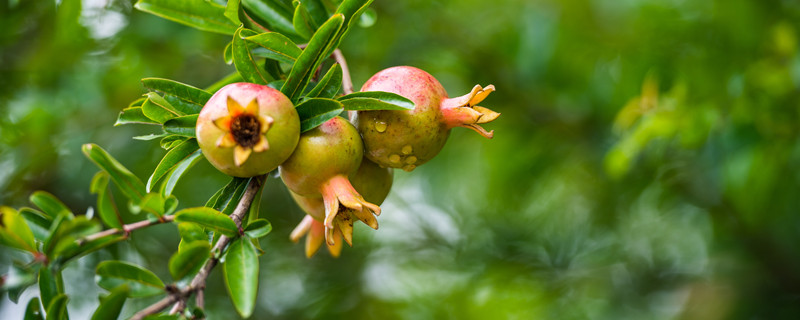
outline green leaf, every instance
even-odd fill
[[[60,293],[57,277],[54,272],[50,267],[43,266],[39,271],[39,279],[38,277],[40,295],[42,300],[43,305],[49,307],[52,302]]]
[[[57,216],[62,213],[69,213],[71,216],[72,214],[71,210],[62,202],[50,193],[43,191],[36,191],[29,197],[29,201],[35,205],[45,213],[47,217],[51,219]]]
[[[216,192],[204,206],[215,209],[229,215],[233,212],[245,190],[246,186],[249,182],[249,178],[233,178],[227,185]]]
[[[160,141],[160,145],[163,149],[168,150],[169,150],[179,145],[185,141],[192,138],[193,137],[189,137],[181,135],[173,134],[171,134],[166,136]]]
[[[200,240],[198,241],[189,242],[170,258],[169,263],[169,267],[170,273],[175,280],[181,280],[189,276],[195,275],[210,257],[211,245],[207,240]]]
[[[115,205],[110,191],[108,185],[110,178],[109,174],[104,171],[100,171],[93,177],[90,188],[90,192],[97,195],[97,204],[98,214],[101,220],[109,227],[121,229],[123,224],[117,208]]]
[[[150,192],[155,184],[159,182],[166,174],[176,168],[180,163],[189,158],[199,149],[199,146],[196,139],[190,139],[169,150],[159,163],[153,173],[148,180],[146,186],[146,191]]]
[[[246,235],[252,238],[260,238],[265,236],[272,231],[272,226],[270,222],[265,219],[257,219],[250,222],[244,230]]]
[[[315,87],[306,94],[307,99],[316,97],[325,98],[333,98],[339,91],[342,85],[343,72],[340,66],[337,62],[328,70],[321,80],[317,83]]]
[[[238,25],[242,24],[239,18],[240,4],[240,0],[228,0],[227,3],[224,14],[234,25]]]
[[[164,132],[157,134],[151,134],[138,136],[134,136],[133,138],[134,140],[147,141],[153,140],[166,137],[168,134]]]
[[[44,241],[49,234],[49,229],[52,223],[52,219],[51,219],[42,212],[31,208],[25,207],[19,208],[19,214],[25,219],[33,234],[35,239],[40,241]]]
[[[233,62],[236,69],[244,79],[248,82],[264,85],[268,83],[271,80],[268,74],[266,74],[260,64],[253,55],[251,51],[253,43],[247,41],[243,38],[256,34],[252,31],[241,27],[236,32],[233,37],[232,46],[232,52]]]
[[[164,283],[154,274],[150,271],[129,263],[120,261],[104,261],[97,266],[96,273],[97,274],[96,281],[99,286],[107,290],[112,290],[121,285],[126,284],[130,290],[130,297],[142,297],[155,295],[164,292]]]
[[[53,232],[50,239],[45,244],[45,252],[50,259],[53,260],[60,256],[72,256],[82,254],[85,248],[79,245],[78,240],[90,234],[101,231],[101,227],[97,221],[88,219],[86,216],[79,216],[71,220],[67,219],[63,220]]]
[[[341,40],[351,27],[360,20],[359,18],[364,11],[366,11],[369,6],[372,2],[372,0],[344,0],[337,9],[336,14],[342,14],[345,18],[345,22],[343,27],[336,36],[334,47],[338,47]]]
[[[154,215],[159,218],[164,215],[165,211],[165,198],[159,193],[149,193],[144,196],[142,201],[136,205],[132,207],[135,214],[143,211]]]
[[[0,244],[26,251],[33,253],[37,252],[33,234],[26,221],[17,211],[9,207],[2,206],[0,209],[0,222],[3,222],[0,226]]]
[[[85,255],[99,250],[121,241],[128,239],[127,235],[117,235],[113,236],[101,237],[91,241],[86,242],[76,241],[72,241],[60,251],[60,262],[64,264],[74,259],[80,258]]]
[[[282,5],[277,1],[249,0],[242,0],[242,5],[246,8],[248,13],[252,13],[250,16],[260,24],[276,32],[289,36],[296,35],[292,21],[292,15],[291,8],[288,8]]]
[[[233,63],[232,49],[232,45],[233,41],[230,41],[225,47],[223,53],[223,59],[225,63],[229,65]]]
[[[46,320],[65,320],[69,319],[67,309],[68,297],[64,294],[58,294],[49,305],[46,312],[47,313]]]
[[[142,106],[142,110],[145,116],[159,123],[163,123],[168,120],[184,114],[178,112],[171,104],[162,97],[156,93],[151,92],[147,94],[148,98]]]
[[[160,124],[160,123],[149,118],[145,115],[141,106],[131,107],[123,109],[118,116],[118,118],[114,125],[117,126],[127,124]]]
[[[141,202],[142,197],[146,194],[144,183],[104,150],[100,147],[94,144],[85,144],[82,148],[83,153],[102,170],[108,173],[111,179],[119,188],[125,196],[135,203]]]
[[[294,64],[284,85],[281,90],[291,101],[296,101],[304,90],[311,76],[320,64],[327,56],[328,52],[333,50],[328,50],[334,43],[337,32],[341,29],[344,19],[342,15],[338,14],[333,16],[318,29],[309,42]]]
[[[40,299],[34,296],[29,302],[26,308],[25,314],[23,320],[42,320],[44,319],[40,304]]]
[[[308,131],[337,116],[343,111],[343,104],[333,99],[313,98],[304,101],[296,107],[296,109],[301,120],[301,133]]]
[[[188,222],[195,223],[206,228],[217,231],[228,236],[237,236],[239,230],[235,223],[229,216],[214,209],[205,207],[197,207],[193,208],[189,208],[178,211],[175,215],[175,222]]]
[[[378,91],[370,91],[368,92],[357,92],[340,97],[337,99],[343,103],[346,110],[412,110],[415,108],[415,104],[410,100],[400,95],[394,93]]]
[[[188,223],[179,223],[178,226],[179,233],[181,240],[179,244],[179,250],[185,250],[185,247],[193,242],[198,241],[203,241],[208,242],[209,240],[208,233],[201,227],[196,224],[192,223]]]
[[[330,16],[331,12],[327,11],[325,5],[319,0],[304,0],[303,3],[313,22],[318,26],[324,23],[327,19]]]
[[[289,63],[294,63],[302,52],[302,50],[290,39],[279,33],[273,32],[269,32],[246,37],[243,39],[264,49],[266,49],[261,51],[255,50],[254,53],[267,58]]]
[[[295,9],[292,22],[296,32],[302,37],[306,39],[310,39],[319,26],[313,20],[304,3],[306,2],[299,2]]]
[[[202,152],[198,149],[176,165],[172,171],[168,174],[162,193],[166,196],[171,195],[174,188],[180,178],[202,158]]]
[[[165,99],[185,114],[197,114],[211,97],[212,94],[196,87],[192,86],[168,79],[154,78],[145,78],[141,80],[145,87],[154,90],[164,93]],[[169,97],[175,98],[175,100],[169,101]]]
[[[91,320],[105,320],[118,319],[123,306],[129,294],[130,290],[127,285],[121,285],[114,289],[107,295],[103,297],[100,297],[100,304],[93,314]]]
[[[227,252],[225,262],[223,266],[226,286],[232,301],[239,315],[245,318],[249,317],[252,313],[254,308],[258,289],[258,282],[259,262],[257,256],[257,250],[248,237],[243,237],[234,241],[230,246]]]
[[[225,15],[226,8],[211,1],[203,0],[139,0],[135,6],[138,9],[200,30],[230,35],[234,33],[238,25],[230,21]]]

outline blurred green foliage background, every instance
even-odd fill
[[[775,319],[800,317],[800,147],[800,2],[789,0],[617,0],[377,1],[373,5],[378,21],[371,27],[352,30],[342,46],[357,88],[373,73],[393,65],[412,65],[430,71],[454,97],[465,93],[475,84],[493,84],[499,89],[482,104],[504,114],[492,124],[496,137],[489,141],[468,130],[456,129],[439,157],[411,173],[396,171],[394,190],[383,206],[379,231],[357,227],[354,246],[335,259],[323,252],[306,261],[301,244],[290,243],[287,235],[303,216],[278,179],[268,181],[261,212],[276,228],[262,243],[260,293],[254,319],[340,318],[359,319],[538,319]],[[153,132],[144,126],[112,127],[119,110],[145,92],[139,79],[162,76],[203,88],[235,70],[221,58],[228,36],[205,33],[132,9],[133,1],[107,0],[59,1],[0,0],[0,204],[22,207],[33,190],[49,190],[77,212],[85,212],[96,200],[87,190],[96,168],[79,151],[81,143],[97,142],[144,180],[164,153],[155,141],[134,141],[130,137]],[[100,290],[92,281],[94,266],[104,259],[124,259],[143,265],[168,279],[167,260],[179,243],[175,226],[163,225],[134,233],[132,240],[81,260],[65,271],[72,317],[83,318],[95,308]],[[203,160],[176,188],[182,207],[199,206],[228,179]],[[207,290],[211,320],[236,317],[217,270]],[[0,319],[19,319],[30,292],[16,306],[5,298],[0,305]],[[130,301],[122,313],[131,314],[156,298]],[[4,248],[0,263],[3,271],[15,255]]]

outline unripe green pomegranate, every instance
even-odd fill
[[[357,211],[345,208],[334,221],[333,228],[324,233],[316,229],[325,228],[321,221],[324,221],[325,209],[322,197],[310,197],[302,196],[290,191],[295,201],[307,215],[291,234],[290,239],[296,242],[306,234],[306,254],[309,258],[318,250],[322,243],[323,237],[332,238],[335,243],[327,245],[329,252],[335,257],[339,256],[342,246],[339,240],[343,238],[352,247],[353,224],[355,220],[360,220],[374,229],[378,228],[377,220],[367,208]],[[368,202],[379,205],[385,200],[391,188],[393,180],[392,168],[382,168],[367,159],[363,159],[356,173],[350,177],[351,184],[363,197]]]
[[[380,215],[380,207],[367,201],[354,189],[348,177],[356,173],[361,163],[363,155],[363,143],[356,128],[342,117],[336,117],[326,122],[314,129],[302,134],[294,152],[279,168],[281,177],[289,190],[298,195],[309,198],[322,198],[324,209],[324,215],[323,219],[327,244],[335,245],[334,234],[334,220],[349,218],[341,207],[350,209],[357,212],[367,211],[368,215]]]
[[[497,118],[500,114],[488,109],[476,105],[486,98],[495,89],[493,85],[483,87],[476,85],[469,94],[455,98],[449,98],[441,84],[430,74],[417,68],[406,66],[399,66],[383,70],[374,75],[364,84],[361,91],[384,91],[398,94],[413,101],[416,109],[400,111],[395,110],[359,111],[351,119],[361,133],[364,141],[366,157],[384,167],[401,168],[407,171],[411,171],[418,166],[424,164],[438,154],[446,142],[450,129],[456,127],[465,127],[474,130],[486,138],[492,138],[493,131],[486,132],[479,124],[488,123]]]
[[[199,114],[196,126],[196,133],[199,145],[204,155],[213,166],[227,175],[239,177],[251,177],[267,173],[275,169],[291,155],[298,142],[300,125],[299,117],[291,101],[279,91],[269,87],[250,83],[233,83],[222,88],[209,99]]]

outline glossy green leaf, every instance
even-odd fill
[[[52,219],[62,213],[67,213],[72,214],[71,210],[62,202],[57,198],[53,195],[47,192],[43,191],[36,191],[29,197],[29,201],[38,207],[42,212],[46,214],[48,218]]]
[[[34,241],[34,236],[25,219],[15,210],[9,207],[2,206],[0,209],[0,222],[3,222],[0,226],[0,244],[26,251],[33,253],[37,251],[35,242]]]
[[[394,93],[378,91],[370,91],[368,92],[358,92],[346,95],[337,99],[344,104],[346,110],[412,110],[415,108],[415,104],[410,100],[400,95]]]
[[[233,40],[226,45],[223,51],[223,59],[225,63],[229,65],[233,63],[232,48],[232,46]]]
[[[233,37],[232,46],[232,52],[233,62],[236,69],[244,79],[248,82],[264,85],[268,83],[271,79],[267,73],[263,70],[262,65],[253,54],[250,50],[253,48],[254,44],[245,40],[244,38],[250,36],[255,35],[255,32],[242,27],[237,30]]]
[[[26,207],[19,208],[19,214],[25,219],[33,234],[35,239],[40,241],[44,241],[49,234],[49,229],[52,223],[52,219],[51,219],[41,211]]]
[[[333,16],[318,29],[294,64],[281,91],[293,101],[297,101],[304,90],[310,78],[319,65],[329,52],[329,48],[333,46],[337,32],[341,29],[344,19],[342,15],[338,14]]]
[[[141,80],[145,87],[163,93],[165,99],[182,112],[186,114],[194,114],[198,113],[209,99],[211,98],[212,94],[196,87],[168,79],[154,78],[145,78]],[[176,98],[170,102],[169,97]],[[172,102],[177,100],[179,103]]]
[[[99,171],[93,178],[90,187],[90,192],[97,195],[97,208],[100,219],[108,226],[112,228],[122,228],[122,221],[117,208],[114,203],[108,184],[110,180],[110,176],[104,171]]]
[[[143,198],[141,202],[132,206],[134,213],[144,212],[152,214],[157,217],[163,216],[165,211],[165,200],[163,196],[159,193],[147,193]]]
[[[341,14],[346,18],[343,26],[336,37],[334,47],[338,47],[344,36],[354,24],[358,22],[362,13],[367,10],[367,9],[373,0],[344,0],[337,9],[336,13]]]
[[[275,79],[282,79],[284,76],[284,74],[279,61],[272,59],[266,59],[264,64],[264,68],[271,77]],[[279,88],[275,90],[279,90],[281,86],[277,86]],[[272,81],[268,86],[272,83],[276,81]]]
[[[225,7],[218,4],[213,1],[201,0],[139,0],[135,6],[137,9],[201,30],[229,35],[234,33],[238,25],[230,21],[225,15]]]
[[[302,52],[302,50],[290,39],[279,33],[273,32],[259,34],[250,36],[243,39],[260,47],[253,50],[255,54],[268,58],[288,63],[294,63]],[[257,50],[262,48],[265,50]]]
[[[158,123],[162,124],[166,121],[173,118],[179,116],[178,112],[162,97],[157,94],[153,93],[149,93],[150,97],[142,106],[142,111],[145,116]],[[152,97],[160,97],[155,99],[160,103],[156,103]]]
[[[283,5],[277,1],[249,0],[242,0],[241,5],[245,7],[248,13],[252,13],[250,16],[260,24],[273,31],[286,35],[296,35],[292,21],[292,13],[291,8]]]
[[[64,264],[70,261],[99,250],[121,241],[128,239],[127,235],[116,235],[112,236],[101,237],[91,241],[86,242],[82,241],[84,239],[78,239],[78,241],[73,241],[67,244],[63,247],[61,249],[59,258],[61,263]]]
[[[130,290],[127,285],[122,285],[110,291],[108,295],[100,297],[100,304],[93,314],[91,320],[109,320],[118,319],[125,302],[129,296]]]
[[[201,227],[196,224],[192,223],[185,223],[179,223],[178,226],[179,233],[181,240],[179,244],[179,250],[184,250],[187,245],[192,243],[196,241],[203,241],[208,242],[209,240],[208,233]]]
[[[243,23],[239,18],[240,4],[240,0],[228,0],[227,3],[224,14],[234,25],[238,26]]]
[[[170,134],[161,139],[160,144],[161,147],[166,150],[169,150],[178,145],[191,138],[186,136],[174,134]]]
[[[258,282],[259,262],[257,256],[257,251],[248,237],[243,237],[234,241],[230,246],[227,251],[225,262],[223,266],[225,278],[226,287],[237,312],[244,318],[248,318],[252,314],[255,304],[258,287]]]
[[[47,255],[49,255],[55,247],[55,244],[60,240],[60,236],[58,233],[62,228],[62,224],[70,220],[67,214],[61,214],[54,219],[48,232],[48,237],[44,240],[42,248]]]
[[[164,283],[154,274],[150,271],[129,263],[120,261],[104,261],[97,266],[96,273],[97,274],[96,281],[99,286],[107,290],[112,290],[121,285],[126,284],[130,290],[130,297],[142,297],[155,295],[164,292]]]
[[[331,67],[313,89],[309,91],[306,95],[307,98],[312,98],[316,97],[325,98],[333,98],[339,91],[341,89],[343,76],[342,70],[340,65],[337,63],[331,66]]]
[[[141,106],[131,107],[123,109],[118,116],[117,120],[114,125],[117,126],[125,124],[160,124],[160,123],[149,118],[145,115]]]
[[[319,98],[313,98],[304,101],[298,105],[296,109],[301,120],[301,132],[306,132],[337,116],[344,110],[341,102],[335,100]]]
[[[177,252],[171,257],[168,264],[170,273],[175,280],[181,280],[189,276],[195,275],[210,257],[211,245],[207,240],[197,240],[199,241],[188,242]]]
[[[164,129],[167,133],[172,134],[183,136],[185,137],[194,138],[197,132],[195,132],[198,115],[188,115],[174,118],[169,120],[164,123]]]
[[[265,219],[257,219],[250,222],[244,230],[246,235],[252,238],[260,238],[265,236],[272,231],[272,226],[270,222]]]
[[[49,307],[52,302],[61,292],[57,276],[50,267],[44,266],[39,269],[38,281],[39,285],[39,293],[42,300],[42,305],[48,307]]]
[[[146,192],[144,183],[104,150],[95,144],[85,144],[82,148],[83,153],[102,170],[108,173],[111,179],[119,188],[125,196],[134,202],[140,202]]]
[[[323,24],[331,14],[333,12],[327,10],[325,4],[320,0],[303,0],[302,4],[303,3],[306,9],[315,25],[319,26]]]
[[[203,227],[220,232],[228,236],[234,236],[238,234],[238,228],[234,222],[229,216],[214,209],[206,207],[197,207],[193,208],[189,208],[178,211],[175,215],[175,222],[188,222],[195,223]]]
[[[233,212],[245,190],[246,186],[249,182],[249,178],[233,178],[227,185],[216,192],[205,205],[206,207],[210,207],[229,215]]]
[[[97,221],[88,219],[86,216],[79,216],[74,219],[63,220],[53,232],[51,238],[47,240],[44,249],[47,256],[51,259],[64,255],[73,256],[81,253],[82,247],[78,244],[78,240],[90,234],[101,231],[101,227]]]
[[[148,141],[163,138],[167,136],[168,134],[164,132],[162,132],[162,133],[137,136],[132,137],[132,139],[137,140],[144,141]]]
[[[47,308],[46,313],[46,320],[68,320],[69,318],[67,309],[68,297],[64,294],[60,294],[54,298]]]
[[[29,302],[26,307],[25,311],[24,320],[42,320],[44,319],[41,307],[39,298],[33,297]]]
[[[189,158],[199,149],[199,146],[196,139],[189,139],[168,151],[159,163],[153,173],[148,180],[146,186],[146,191],[150,192],[155,184],[159,182],[165,175],[177,167],[180,163]]]
[[[306,39],[310,39],[319,26],[312,18],[306,7],[305,2],[299,2],[295,8],[292,22],[296,32],[302,37]]]
[[[174,188],[177,183],[183,175],[199,161],[202,157],[202,152],[198,149],[184,159],[175,166],[173,170],[168,173],[162,192],[165,196],[171,195]]]

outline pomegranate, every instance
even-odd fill
[[[361,133],[364,141],[366,157],[384,167],[400,168],[410,171],[432,159],[444,146],[451,128],[464,127],[474,130],[486,138],[493,138],[493,131],[486,131],[480,125],[494,120],[501,114],[477,105],[496,89],[491,85],[484,87],[477,85],[468,94],[454,98],[449,98],[443,86],[430,74],[417,68],[406,66],[399,66],[383,70],[374,75],[364,84],[361,91],[384,91],[398,94],[413,101],[416,109],[400,111],[396,110],[360,111],[353,114],[352,121]]]
[[[299,140],[299,132],[300,126],[299,117],[291,101],[279,91],[269,87],[250,83],[233,83],[222,88],[209,99],[199,114],[196,126],[196,133],[199,145],[204,155],[212,165],[225,174],[238,177],[251,177],[267,173],[275,169],[291,155]]]
[[[357,211],[347,208],[340,208],[341,212],[334,222],[333,228],[325,228],[321,222],[325,216],[324,200],[320,197],[305,197],[289,191],[295,201],[307,214],[301,223],[295,228],[290,237],[292,241],[297,242],[302,236],[307,235],[306,244],[306,256],[311,257],[321,245],[323,234],[320,230],[325,229],[324,237],[333,240],[333,245],[329,240],[328,248],[333,256],[338,256],[341,250],[341,237],[352,247],[353,224],[355,220],[360,220],[375,230],[379,227],[377,221],[367,208]],[[385,200],[392,186],[392,169],[382,168],[367,159],[363,159],[358,170],[350,179],[352,186],[363,196],[366,201],[379,205]]]
[[[331,245],[336,245],[334,223],[339,226],[341,221],[350,218],[349,214],[339,208],[346,208],[359,213],[365,212],[365,216],[380,215],[380,207],[365,200],[353,187],[348,177],[356,173],[362,161],[363,151],[363,144],[357,130],[345,118],[337,117],[324,123],[318,127],[302,134],[294,152],[279,168],[281,177],[288,189],[297,195],[312,199],[321,198],[325,213],[319,218],[323,221],[327,243]],[[370,220],[366,217],[359,217],[360,220]],[[309,228],[313,223],[307,222]],[[318,211],[315,215],[319,216]]]

